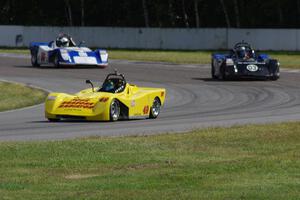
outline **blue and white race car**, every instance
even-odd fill
[[[108,64],[108,55],[107,51],[102,49],[98,49],[94,51],[86,47],[82,47],[81,44],[77,46],[73,40],[69,35],[65,34],[60,34],[55,40],[48,43],[40,42],[34,42],[30,43],[31,59],[32,66],[37,67],[41,65],[54,64],[56,67],[69,65],[92,66],[99,66],[105,68]]]

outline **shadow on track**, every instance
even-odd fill
[[[49,65],[47,66],[34,67],[30,65],[14,65],[14,67],[19,68],[24,68],[41,69],[53,69],[57,70],[64,69],[102,69],[109,68],[109,66],[105,67],[97,66],[86,66],[82,65],[74,66],[63,66],[57,67]]]

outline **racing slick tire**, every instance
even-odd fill
[[[279,64],[277,60],[273,59],[269,60],[269,66],[271,69],[273,74],[274,75],[270,77],[270,81],[271,80],[275,81],[279,79]]]
[[[215,69],[212,63],[211,68],[211,78],[213,79],[217,79],[218,78],[215,74]]]
[[[61,120],[59,119],[53,118],[49,118],[47,119],[51,122],[59,122]]]
[[[31,58],[31,63],[33,67],[39,67],[40,66],[37,61],[37,53],[33,52],[35,53],[32,53]]]
[[[55,67],[60,67],[59,61],[59,57],[57,53],[54,57],[53,62],[53,63]]]
[[[110,121],[117,121],[119,119],[120,113],[120,106],[119,102],[115,99],[113,99],[110,105]]]
[[[220,72],[218,78],[219,80],[223,80],[223,81],[227,80],[226,73],[225,72],[225,68],[223,64],[220,68]]]
[[[154,99],[151,107],[150,110],[149,118],[155,119],[156,118],[157,118],[160,113],[161,105],[161,103],[158,97],[155,97]]]

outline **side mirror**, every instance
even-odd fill
[[[92,82],[90,81],[92,80],[86,80],[86,84],[90,84],[92,88],[93,93],[94,91],[94,86]]]

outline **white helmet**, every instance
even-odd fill
[[[61,41],[61,45],[64,47],[68,47],[69,45],[69,39],[67,37],[63,37],[59,40]]]
[[[60,47],[68,47],[69,45],[69,39],[66,37],[61,37],[57,39],[57,46]]]

